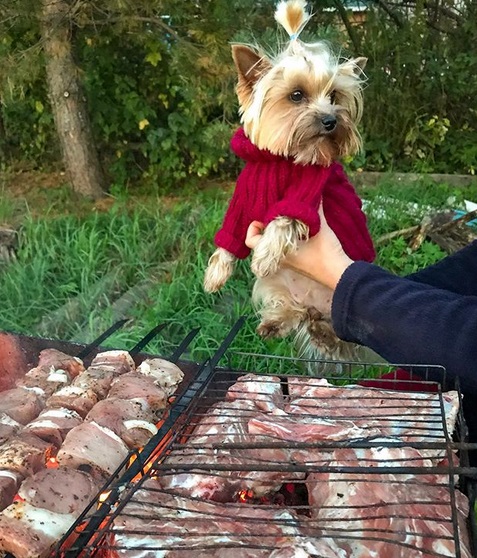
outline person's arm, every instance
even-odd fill
[[[367,346],[391,363],[439,365],[445,367],[449,378],[459,377],[463,390],[477,392],[477,297],[460,295],[393,275],[375,265],[362,262],[355,262],[346,268],[337,284],[333,297],[332,308],[333,325],[340,338]]]
[[[354,262],[346,256],[339,241],[322,216],[322,227],[319,233],[302,246],[296,254],[287,258],[286,263],[289,267],[331,288],[334,292],[332,303],[332,315],[333,325],[340,338],[369,347],[389,362],[400,364],[419,364],[445,366],[449,378],[459,377],[463,390],[477,393],[477,296],[459,294],[394,275],[375,265],[364,262]],[[247,245],[253,249],[259,241],[260,224],[256,223],[248,230]]]
[[[466,247],[451,255],[446,257],[439,262],[422,270],[407,276],[410,279],[416,282],[427,284],[453,292],[465,295],[473,295],[477,296],[477,241],[474,241]]]

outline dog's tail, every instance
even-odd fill
[[[286,31],[290,37],[291,40],[296,39],[306,25],[311,16],[306,9],[306,0],[282,0],[277,6],[275,14],[275,19]]]

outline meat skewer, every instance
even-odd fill
[[[48,469],[41,471],[23,482],[18,494],[19,499],[4,510],[0,515],[0,551],[11,553],[16,558],[43,558],[49,555],[54,545],[81,513],[85,506],[93,499],[99,488],[98,484],[86,473],[80,471],[65,469]]]

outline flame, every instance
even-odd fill
[[[245,503],[249,500],[254,498],[254,492],[251,490],[242,490],[238,492],[238,498],[239,502],[244,503]]]

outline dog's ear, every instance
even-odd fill
[[[271,62],[265,57],[260,55],[253,49],[245,45],[232,45],[232,55],[238,72],[239,84],[241,86],[251,90],[253,86],[260,78],[265,73],[271,68]]]
[[[365,57],[360,57],[348,60],[339,66],[341,72],[348,75],[361,77],[364,72],[365,67],[368,59]]]

